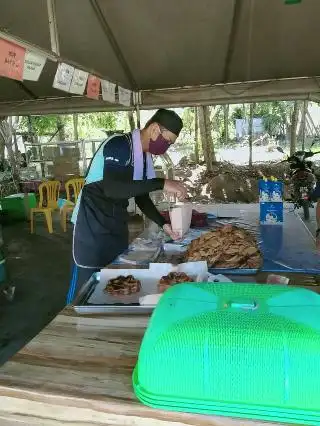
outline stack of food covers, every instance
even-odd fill
[[[261,419],[270,421],[320,425],[320,365],[319,361],[320,345],[320,296],[308,290],[283,286],[247,284],[234,284],[188,283],[174,286],[164,293],[153,314],[141,346],[137,364],[133,376],[133,384],[136,395],[144,404],[157,408],[189,412]]]

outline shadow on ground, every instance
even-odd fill
[[[55,222],[55,234],[49,235],[43,223],[39,223],[36,230],[36,234],[30,236],[29,223],[21,222],[10,226],[3,226],[3,234],[7,255],[7,269],[16,288],[14,300],[10,303],[2,296],[0,302],[0,364],[2,364],[41,330],[46,324],[50,322],[65,305],[66,295],[69,285],[69,276],[71,257],[71,228],[66,234],[59,229],[59,224]]]

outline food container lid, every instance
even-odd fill
[[[133,379],[134,388],[138,399],[149,405],[168,409],[216,414],[224,411],[230,415],[272,419],[277,418],[286,421],[292,418],[303,422],[312,417],[320,423],[320,413],[318,400],[320,377],[320,363],[316,361],[320,350],[320,296],[308,290],[268,285],[221,283],[189,283],[175,286],[165,292],[155,309],[142,343]]]

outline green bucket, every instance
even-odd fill
[[[37,203],[36,199],[36,195],[33,193],[26,194],[22,193],[17,193],[19,194],[14,194],[1,199],[0,200],[0,206],[2,215],[6,216],[9,220],[16,221],[26,220],[30,218],[29,217],[30,209],[36,207]]]

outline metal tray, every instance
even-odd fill
[[[173,270],[186,272],[192,280],[200,282],[207,281],[208,272],[206,262],[191,262],[178,265],[175,267],[168,263],[151,263],[148,269],[116,269],[106,268],[97,273],[93,274],[81,291],[75,301],[74,306],[75,311],[80,314],[94,314],[119,313],[123,314],[144,313],[151,313],[155,306],[140,305],[139,299],[144,296],[158,293],[158,283],[161,276],[166,275]],[[113,296],[105,293],[105,287],[110,279],[120,275],[128,275],[132,275],[141,281],[141,290],[136,294],[118,297]]]
[[[75,301],[73,307],[76,313],[83,315],[87,315],[116,314],[148,314],[152,312],[154,308],[147,306],[142,306],[138,303],[128,305],[119,303],[120,304],[91,304],[88,302],[90,298],[94,292],[97,286],[100,282],[100,272],[94,273],[82,289]]]

